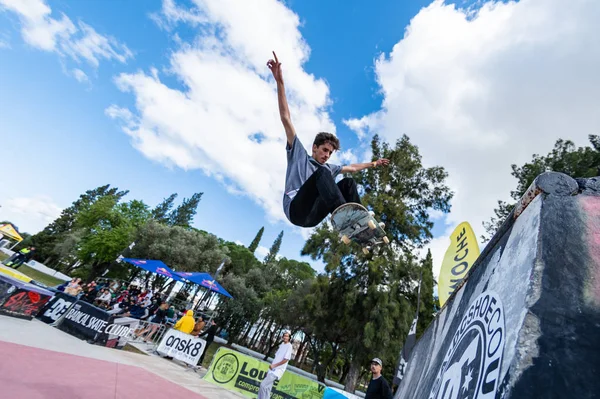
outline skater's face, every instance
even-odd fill
[[[325,164],[332,154],[335,148],[329,143],[324,143],[317,147],[317,146],[313,144],[312,153],[312,157],[320,163]]]
[[[379,374],[381,373],[382,366],[375,362],[372,362],[370,366],[371,372],[378,375]]]

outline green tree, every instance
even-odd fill
[[[263,262],[266,264],[269,264],[275,261],[280,249],[284,232],[282,230],[273,243],[268,253],[265,257]]]
[[[305,244],[302,253],[325,262],[330,283],[336,286],[336,301],[344,305],[338,312],[343,318],[340,330],[344,332],[343,340],[350,364],[345,386],[347,391],[353,392],[362,368],[376,354],[389,364],[394,364],[415,312],[415,283],[419,277],[419,264],[412,252],[416,248],[420,248],[430,240],[433,223],[429,219],[429,209],[447,212],[452,194],[445,184],[446,173],[442,167],[424,168],[417,148],[405,135],[392,147],[375,136],[371,142],[373,158],[388,158],[391,164],[385,168],[370,168],[354,176],[363,191],[362,203],[386,224],[386,230],[392,241],[391,245],[380,247],[377,255],[364,255],[356,244],[344,245],[339,239],[338,233],[331,230],[327,224],[322,224]]]
[[[331,279],[326,275],[319,275],[313,280],[307,282],[308,292],[304,292],[303,287],[298,291],[302,298],[303,307],[299,314],[300,327],[305,335],[308,342],[315,372],[319,381],[325,382],[329,370],[338,354],[340,348],[346,341],[346,337],[353,331],[351,318],[346,317],[345,303],[339,299],[349,298],[347,290],[352,289],[340,279]]]
[[[581,147],[576,147],[572,141],[560,139],[556,141],[554,148],[545,156],[534,154],[531,161],[519,167],[515,164],[511,164],[512,174],[517,180],[517,188],[510,193],[513,202],[498,201],[498,206],[494,211],[494,216],[487,222],[482,222],[487,234],[481,237],[482,242],[488,242],[509,215],[514,207],[538,175],[547,171],[561,172],[575,178],[594,177],[600,175],[600,135],[589,135],[591,146]]]
[[[131,241],[135,241],[136,245],[131,249],[131,257],[135,258],[154,259],[160,260],[176,271],[201,272],[214,273],[224,258],[227,264],[230,260],[227,256],[228,248],[222,245],[216,236],[195,230],[177,226],[170,226],[162,224],[154,220],[150,220],[136,229],[136,233]],[[159,276],[152,276],[153,288],[161,288],[166,279]],[[113,273],[118,273],[118,269],[129,266],[121,264],[115,267]],[[131,269],[140,273],[139,269]]]
[[[245,275],[252,269],[260,267],[260,263],[249,249],[241,245],[231,242],[227,242],[225,245],[228,249],[231,261],[225,267],[223,274],[228,273],[232,273],[239,276]]]
[[[60,216],[47,226],[40,232],[21,242],[23,246],[36,246],[36,258],[45,264],[58,263],[60,259],[60,255],[54,251],[60,242],[64,240],[66,234],[72,233],[77,218],[80,213],[89,209],[94,203],[103,198],[108,197],[113,197],[119,200],[126,195],[129,191],[121,191],[117,188],[109,185],[104,185],[87,191],[74,201],[70,207],[66,208],[61,212]]]
[[[174,201],[178,195],[177,193],[173,193],[168,197],[166,198],[152,210],[152,218],[160,223],[169,224],[170,220],[169,215],[174,204]]]
[[[195,193],[189,198],[185,198],[182,203],[175,210],[171,212],[169,216],[171,225],[174,226],[186,227],[190,227],[194,217],[197,212],[197,208],[202,197],[203,193]]]
[[[264,225],[258,232],[248,248],[251,253],[254,253],[256,250],[262,238],[264,231]]]
[[[437,306],[434,300],[433,290],[435,282],[433,276],[433,261],[431,251],[428,250],[426,257],[421,263],[422,274],[421,281],[420,303],[417,327],[417,336],[419,338],[432,321],[437,310]]]
[[[254,288],[247,282],[245,277],[228,274],[223,278],[221,282],[224,287],[236,300],[223,300],[218,302],[217,309],[217,321],[219,325],[224,326],[229,335],[229,343],[234,343],[240,335],[248,323],[253,323],[258,317],[261,307],[261,302],[259,297]]]
[[[147,205],[141,201],[133,200],[119,205],[117,196],[107,196],[98,200],[86,210],[79,213],[74,226],[82,232],[83,236],[78,244],[78,256],[81,261],[92,268],[87,278],[89,280],[93,279],[102,274],[118,256],[133,240],[137,229],[148,221],[151,214]]]

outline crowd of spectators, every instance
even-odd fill
[[[60,291],[64,291],[67,294],[78,297],[81,300],[90,303],[105,310],[110,314],[150,321],[152,319],[156,319],[158,309],[162,307],[165,314],[158,318],[161,323],[173,324],[176,320],[177,315],[175,309],[165,302],[165,299],[161,293],[155,293],[151,290],[146,290],[134,285],[128,286],[117,281],[97,283],[95,280],[83,285],[81,278],[74,278],[70,281],[56,288]]]
[[[139,327],[134,333],[137,338],[150,342],[162,324],[193,336],[206,336],[207,348],[213,342],[217,327],[213,319],[208,326],[201,315],[194,316],[194,311],[189,309],[183,309],[179,312],[167,302],[163,294],[149,290],[143,289],[133,284],[127,285],[115,280],[104,280],[98,283],[94,281],[84,284],[80,278],[75,278],[57,287],[58,290],[103,309],[111,314],[125,317],[129,317],[150,322]],[[207,350],[203,354],[197,365],[201,365]]]

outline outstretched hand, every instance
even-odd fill
[[[274,59],[270,59],[267,63],[268,68],[270,69],[273,75],[273,76],[278,83],[283,83],[283,77],[281,67],[281,63],[279,62],[277,57],[274,51],[273,52]]]
[[[376,166],[386,166],[388,165],[390,161],[388,159],[382,158],[375,161]]]

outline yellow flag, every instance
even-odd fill
[[[19,234],[13,227],[11,224],[2,224],[4,225],[0,225],[0,233],[1,233],[9,237],[18,241],[22,241],[23,239]]]
[[[445,254],[443,262],[441,267],[438,284],[438,293],[440,305],[442,307],[450,296],[458,286],[480,254],[480,252],[474,232],[468,222],[463,222],[453,231],[450,237],[451,243]]]

